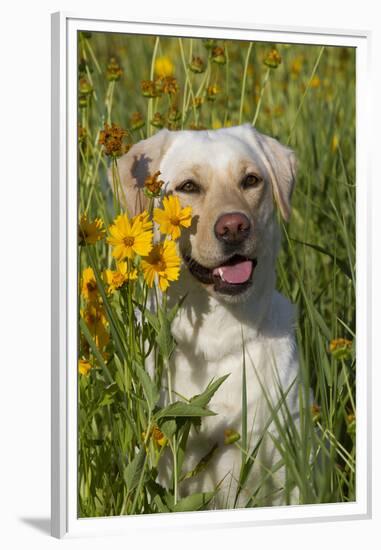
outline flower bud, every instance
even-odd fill
[[[164,127],[165,123],[165,120],[163,116],[158,112],[156,112],[150,122],[151,125],[155,127],[160,129]]]
[[[142,113],[136,112],[135,112],[131,115],[130,120],[130,126],[132,130],[137,130],[143,127],[145,123],[141,114]]]
[[[216,46],[216,40],[212,39],[203,39],[202,42],[205,48],[209,50],[210,50]]]
[[[181,119],[181,112],[175,107],[171,107],[168,112],[168,120],[171,122],[176,122]]]
[[[267,67],[274,69],[278,67],[281,63],[282,59],[278,51],[274,48],[268,53],[263,62]]]
[[[226,62],[225,49],[222,47],[217,46],[212,49],[211,56],[212,54],[212,60],[214,63],[224,65]]]
[[[329,346],[329,350],[333,357],[338,360],[345,359],[350,359],[352,355],[351,351],[352,347],[352,341],[348,340],[344,338],[338,338],[340,339],[335,339],[331,341]]]
[[[234,430],[232,429],[225,429],[224,432],[224,443],[225,445],[229,445],[234,443],[238,441],[240,438],[240,434]]]
[[[79,91],[80,95],[89,95],[93,92],[93,88],[90,82],[89,81],[86,77],[82,77],[79,81]]]
[[[215,101],[217,96],[219,92],[219,89],[217,85],[215,84],[216,85],[211,85],[207,87],[206,94],[207,100],[212,102]]]
[[[190,70],[195,73],[201,73],[205,71],[205,64],[203,60],[200,57],[194,56],[193,55],[191,63],[189,65]]]
[[[106,76],[107,80],[111,82],[112,81],[116,81],[120,80],[121,76],[123,75],[123,71],[119,64],[118,63],[115,58],[111,58],[109,63],[107,67]]]

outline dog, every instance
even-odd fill
[[[201,471],[179,484],[181,497],[194,493],[218,490],[213,506],[217,508],[285,504],[284,488],[285,482],[284,468],[275,467],[281,458],[274,441],[278,427],[271,413],[283,398],[290,416],[297,424],[299,416],[297,383],[298,359],[294,333],[295,319],[294,306],[275,290],[275,264],[280,245],[280,231],[276,212],[287,222],[291,211],[291,199],[295,180],[296,160],[294,152],[274,139],[247,124],[214,130],[190,131],[171,131],[164,129],[153,136],[134,145],[117,163],[126,208],[132,216],[144,210],[146,199],[142,191],[147,176],[159,171],[167,193],[178,195],[183,206],[191,205],[193,216],[192,226],[182,234],[178,246],[184,265],[179,280],[172,284],[168,292],[169,305],[175,304],[186,294],[185,300],[172,324],[172,332],[177,344],[170,364],[174,395],[189,398],[204,391],[211,380],[229,374],[208,405],[216,415],[203,418],[200,429],[191,431],[183,472]],[[171,462],[164,463],[160,476],[163,483],[171,477]],[[243,485],[240,480],[243,459],[251,465]],[[236,444],[226,444],[227,434],[233,434],[240,438]],[[243,423],[242,402],[247,412]],[[204,462],[208,462],[203,470],[200,466]],[[248,457],[256,447],[255,455]]]

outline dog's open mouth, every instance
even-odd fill
[[[213,284],[215,291],[225,294],[237,294],[247,289],[252,283],[252,276],[257,263],[257,259],[250,259],[240,255],[235,255],[222,264],[213,268],[208,268],[201,265],[192,258],[188,256],[184,257],[185,262],[193,276],[199,280],[202,284]]]

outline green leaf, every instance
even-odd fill
[[[136,363],[134,366],[137,373],[140,381],[142,385],[144,393],[150,409],[152,411],[157,403],[160,397],[160,393],[156,386],[148,374],[141,366]]]
[[[106,389],[98,405],[98,407],[100,407],[112,404],[114,402],[114,398],[118,391],[118,388],[116,383],[114,383],[109,386]]]
[[[182,512],[195,511],[204,509],[214,496],[216,492],[206,492],[204,493],[195,493],[178,501],[177,504],[172,507],[172,512]]]
[[[191,405],[196,405],[200,407],[204,407],[208,404],[210,400],[221,385],[231,374],[227,374],[210,383],[204,392],[200,394],[193,397],[190,401]]]
[[[198,417],[211,416],[217,414],[203,407],[188,403],[182,402],[176,402],[160,410],[156,415],[156,421],[162,418],[191,417]]]
[[[164,503],[161,498],[159,494],[156,494],[154,498],[153,497],[153,501],[156,505],[160,513],[166,513],[170,512],[170,510]]]
[[[144,316],[155,331],[157,333],[158,333],[160,329],[160,324],[157,315],[146,309],[144,312]]]
[[[124,478],[128,492],[130,492],[135,489],[138,485],[141,477],[145,462],[146,454],[144,447],[141,447],[138,453],[130,463],[126,467],[124,471]]]
[[[209,463],[218,447],[218,443],[215,443],[206,455],[205,454],[197,464],[194,469],[193,469],[182,476],[181,481],[188,479],[195,476],[201,472],[205,470],[208,464]]]
[[[187,294],[186,294],[167,312],[167,317],[169,322],[172,323],[178,311],[182,305],[185,300],[187,296]]]
[[[175,342],[171,332],[171,324],[163,310],[160,309],[158,313],[159,315],[160,328],[157,334],[156,341],[163,356],[165,360],[169,360],[175,348]]]
[[[177,427],[176,421],[173,419],[167,419],[165,420],[159,424],[159,427],[163,434],[169,439],[176,433]]]

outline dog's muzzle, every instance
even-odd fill
[[[252,283],[253,272],[257,264],[256,258],[252,259],[236,254],[223,263],[212,268],[208,268],[202,265],[189,256],[185,256],[184,260],[189,270],[194,277],[202,283],[207,285],[214,284],[214,291],[224,294],[234,295],[245,291]]]

